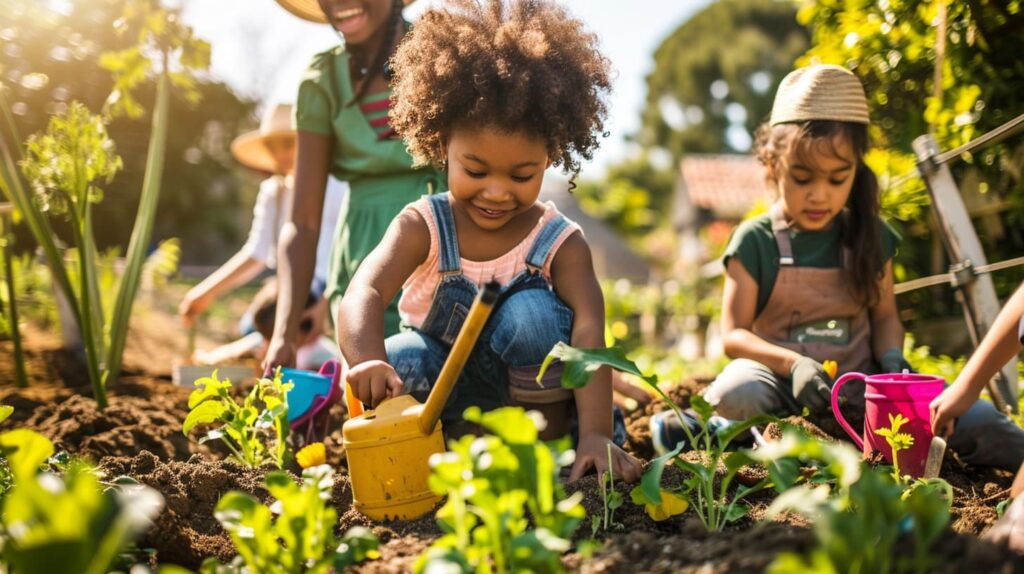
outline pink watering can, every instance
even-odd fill
[[[898,432],[910,434],[914,439],[912,447],[899,452],[899,465],[901,473],[919,477],[923,475],[931,441],[934,435],[931,430],[929,403],[941,393],[945,385],[944,379],[929,375],[902,373],[880,374],[868,376],[861,373],[853,372],[842,375],[832,388],[832,403],[833,411],[839,423],[867,456],[875,450],[881,452],[887,463],[892,463],[892,451],[884,437],[874,433],[877,429],[890,427],[890,415],[895,417],[897,413],[910,420]],[[844,418],[839,408],[838,399],[841,386],[851,380],[865,380],[865,410],[863,440]]]

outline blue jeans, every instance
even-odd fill
[[[510,404],[509,383],[509,369],[538,367],[557,342],[568,342],[572,326],[572,313],[550,289],[528,288],[514,291],[508,296],[501,298],[484,328],[442,412],[442,423],[459,422],[466,407],[475,405],[487,410]],[[388,360],[404,383],[404,390],[422,402],[430,392],[450,351],[450,343],[444,341],[459,330],[452,325],[460,314],[464,317],[463,305],[457,305],[456,311],[447,316],[435,316],[434,325],[423,325],[429,329],[411,329],[387,338],[385,342]],[[451,307],[450,289],[440,289],[434,306]],[[444,324],[445,335],[431,334],[429,327]]]

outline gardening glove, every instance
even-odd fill
[[[792,393],[800,405],[805,406],[815,413],[827,410],[831,402],[831,387],[832,381],[822,364],[809,357],[804,356],[798,359],[791,368]]]
[[[913,372],[913,370],[905,358],[901,349],[893,347],[887,350],[880,359],[881,372],[886,373],[902,373],[904,369]]]

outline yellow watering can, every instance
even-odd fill
[[[492,282],[485,285],[474,301],[426,403],[421,404],[409,395],[402,395],[382,401],[376,408],[349,419],[342,428],[355,509],[375,520],[416,518],[431,510],[440,499],[428,486],[430,456],[445,451],[439,416],[490,314],[500,290],[499,283]]]

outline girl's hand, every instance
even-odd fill
[[[285,341],[283,337],[274,336],[267,347],[262,364],[265,376],[271,376],[273,371],[276,367],[293,368],[296,363],[296,349],[295,344]]]
[[[616,445],[607,437],[596,434],[581,435],[576,452],[576,458],[569,476],[569,482],[573,482],[581,478],[587,470],[594,467],[600,477],[608,468],[608,451],[609,445],[611,450],[612,474],[629,483],[637,482],[641,475],[641,464],[631,455]]]
[[[193,323],[196,317],[201,314],[208,308],[212,301],[209,292],[201,292],[193,288],[186,295],[179,305],[178,313],[186,327],[190,327]]]
[[[351,387],[355,395],[361,402],[371,405],[371,408],[375,408],[385,399],[400,395],[403,391],[403,383],[392,366],[383,360],[371,360],[357,364],[349,369],[346,380]]]
[[[978,399],[977,394],[971,392],[967,385],[955,383],[946,389],[930,403],[931,421],[931,427],[934,434],[948,438],[954,430],[955,419],[963,415]]]

